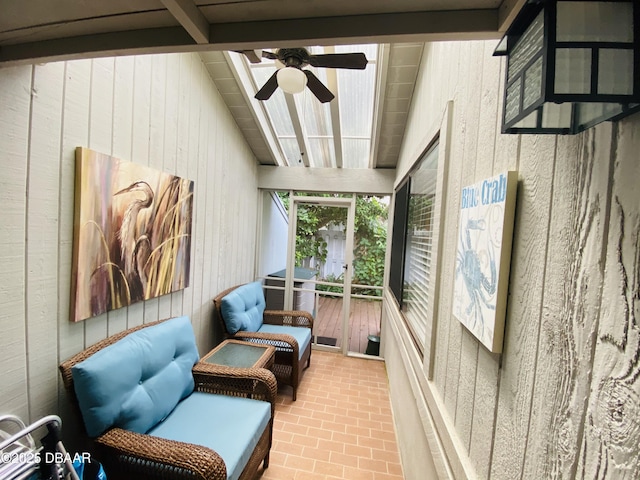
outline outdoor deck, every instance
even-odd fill
[[[349,352],[365,353],[368,342],[368,335],[380,335],[381,301],[375,301],[351,298],[350,313]],[[342,299],[323,296],[318,296],[318,304],[314,326],[314,335],[321,337],[317,343],[322,344],[334,344],[331,340],[335,339],[335,347],[342,347]]]

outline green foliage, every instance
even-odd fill
[[[342,293],[344,287],[340,287],[327,285],[318,284],[315,289],[322,292]],[[332,275],[334,274],[330,274],[322,280],[333,283],[338,283],[343,284],[343,275],[338,276]]]
[[[385,253],[386,253],[388,207],[380,201],[380,197],[372,196],[357,196],[356,201],[353,276],[352,283],[375,286],[382,286],[383,282]],[[359,289],[356,293],[370,295],[377,295],[380,291]]]
[[[344,209],[336,207],[330,207],[315,205],[300,204],[297,211],[298,215],[296,238],[295,263],[297,267],[303,266],[304,260],[313,257],[324,263],[327,256],[327,243],[317,233],[320,228],[334,225],[338,225],[344,221]],[[279,193],[280,198],[288,212],[289,206],[289,196]],[[319,195],[321,196],[328,197],[332,195]]]
[[[357,242],[354,250],[353,283],[365,285],[378,286],[382,286],[384,273],[384,262],[386,250],[387,231],[385,226],[381,224],[374,225],[371,237],[360,237]],[[358,293],[368,295],[377,295],[381,292],[371,289],[361,289]]]

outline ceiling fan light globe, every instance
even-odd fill
[[[294,67],[284,67],[277,71],[277,78],[278,86],[286,93],[294,94],[302,92],[305,88],[307,84],[307,78],[303,71]]]

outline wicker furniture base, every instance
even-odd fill
[[[218,461],[212,463],[212,450],[190,444],[181,444],[177,453],[175,445],[170,446],[173,458],[162,458],[163,452],[167,452],[166,440],[149,436],[145,441],[148,453],[157,452],[154,459],[141,460],[138,455],[129,455],[131,448],[139,450],[138,439],[135,445],[126,445],[132,440],[125,437],[119,437],[118,432],[111,430],[108,439],[102,439],[96,442],[96,456],[102,460],[109,479],[124,480],[155,480],[159,479],[178,480],[227,480],[226,469],[221,458],[216,454]],[[253,480],[262,462],[264,469],[268,468],[271,436],[268,428],[260,439],[239,478],[241,480]]]

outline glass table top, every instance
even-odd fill
[[[236,343],[229,342],[224,344],[219,348],[214,349],[213,351],[202,359],[203,362],[226,366],[234,367],[249,368],[255,366],[264,354],[268,346],[263,346],[246,343]]]

